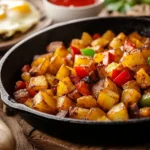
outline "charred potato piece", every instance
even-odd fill
[[[90,109],[88,114],[87,115],[86,119],[89,120],[98,120],[102,117],[107,115],[106,114],[102,109],[98,108],[94,107],[96,108],[92,108]]]
[[[57,96],[62,96],[66,94],[68,94],[74,90],[75,88],[75,87],[71,81],[69,77],[67,77],[65,78],[60,81],[59,82],[57,88]]]
[[[68,97],[75,101],[82,96],[76,88],[75,90],[68,94]]]
[[[78,119],[82,119],[85,120],[87,116],[88,112],[89,114],[89,109],[78,107],[73,107],[69,109],[69,116],[72,118]]]
[[[139,118],[139,109],[137,103],[135,103],[133,104],[128,107],[128,111],[130,118]]]
[[[94,96],[83,96],[77,99],[77,105],[78,107],[89,108],[96,107],[97,106],[97,102],[95,98],[92,97]]]
[[[128,112],[124,104],[122,102],[115,105],[115,106],[111,108],[107,114],[107,116],[110,120],[117,121],[125,121],[129,119]]]
[[[121,98],[121,100],[125,105],[128,109],[129,104],[130,105],[136,103],[138,103],[141,98],[141,93],[134,89],[126,89],[124,90],[123,90]]]
[[[105,111],[106,111],[110,110],[113,106],[119,102],[119,95],[116,93],[107,89],[104,89],[100,91],[99,94],[97,101],[97,102],[101,108]]]
[[[30,88],[36,91],[43,90],[48,88],[48,83],[45,76],[43,75],[39,76],[33,77],[30,79],[29,85],[29,89]]]
[[[57,107],[58,111],[65,110],[69,110],[70,107],[73,106],[73,102],[72,101],[69,97],[65,96],[60,96],[62,97],[58,97],[57,100]]]

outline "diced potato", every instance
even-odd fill
[[[54,55],[55,56],[63,57],[63,58],[67,56],[69,54],[68,50],[64,47],[58,47],[55,52]]]
[[[102,37],[110,42],[111,42],[114,37],[115,37],[115,33],[111,30],[107,30],[102,36]]]
[[[119,94],[116,93],[107,89],[104,89],[100,91],[99,94],[97,101],[97,102],[101,108],[105,111],[106,111],[110,110],[113,106],[119,102]]]
[[[29,107],[32,108],[33,106],[33,100],[29,98],[27,101],[26,100],[24,104]]]
[[[88,112],[89,114],[89,109],[78,107],[74,107],[70,109],[69,110],[69,115],[71,118],[80,119],[84,119],[85,120],[87,116]]]
[[[33,77],[30,79],[29,85],[29,89],[30,88],[36,91],[43,90],[48,88],[48,83],[45,76],[43,75],[39,76]]]
[[[94,40],[93,39],[92,44],[91,42],[92,47],[99,46],[104,47],[109,44],[109,41],[102,37],[99,38]]]
[[[48,70],[51,74],[56,75],[60,67],[64,64],[66,64],[65,59],[64,59],[59,56],[53,56],[50,61],[49,65]]]
[[[41,75],[45,74],[48,68],[49,64],[49,58],[47,57],[39,57],[41,58],[37,58],[37,59],[33,61],[32,66],[32,67],[29,72],[30,72],[31,75]]]
[[[91,92],[92,90],[92,94],[97,100],[100,90],[102,90],[104,87],[104,79],[100,80],[96,83],[97,84],[92,85]]]
[[[125,121],[129,119],[128,112],[124,104],[122,102],[115,105],[115,106],[111,108],[107,114],[107,116],[110,120],[117,121]]]
[[[66,67],[70,70],[70,74],[74,76],[78,75],[77,74],[74,68],[67,66]]]
[[[119,94],[118,89],[115,83],[108,77],[106,78],[105,79],[104,84],[104,88],[108,90],[112,91],[118,94]]]
[[[128,107],[128,113],[130,118],[139,118],[139,111],[138,104],[136,103],[133,104]]]
[[[38,110],[43,112],[55,114],[57,109],[56,107],[56,103],[55,99],[54,99],[45,92],[43,91],[41,91],[33,97],[33,108],[37,109]]]
[[[83,96],[77,99],[77,106],[85,108],[89,108],[96,107],[97,106],[97,102],[95,98],[92,96]]]
[[[99,64],[101,65],[97,65],[97,69],[98,75],[100,79],[103,79],[107,77],[106,67],[107,66],[103,65]]]
[[[59,82],[57,88],[57,96],[62,96],[66,94],[68,94],[74,90],[75,88],[75,87],[71,81],[69,77],[67,77],[65,78],[60,81]]]
[[[126,89],[134,89],[138,91],[139,92],[140,92],[140,88],[138,84],[135,80],[131,80],[127,82],[121,87],[125,90]]]
[[[145,108],[140,108],[139,110],[139,114],[140,118],[143,118],[150,117],[150,107],[143,107]]]
[[[93,39],[92,38],[90,34],[86,32],[83,32],[82,35],[81,39],[83,42],[85,46],[86,46],[90,45]]]
[[[122,32],[120,32],[117,36],[117,38],[122,39],[120,40],[125,41],[126,37],[126,35]]]
[[[68,94],[68,97],[75,101],[82,96],[76,88],[75,90]]]
[[[104,54],[102,53],[97,53],[93,56],[95,57],[93,58],[96,63],[101,63],[102,62],[104,58]]]
[[[141,93],[134,89],[127,89],[123,90],[121,98],[121,100],[125,105],[128,109],[128,106],[134,104],[134,103],[138,103],[138,101],[139,101],[141,97]]]
[[[140,86],[140,87],[144,89],[145,88],[149,87],[150,85],[150,76],[147,74],[143,68],[142,68],[136,73],[135,77],[137,82]]]
[[[47,90],[43,90],[50,96],[53,97],[54,95],[53,91],[50,89],[45,89]]]
[[[143,48],[141,52],[142,52],[143,57],[144,57],[147,61],[148,57],[150,57],[150,48]]]
[[[87,56],[79,55],[75,55],[74,66],[87,65],[92,64],[90,63],[94,62],[92,58]]]
[[[135,44],[136,46],[136,48],[142,48],[144,44],[137,39],[135,38],[131,38],[131,40],[130,38],[131,42]]]
[[[57,107],[58,111],[65,110],[69,110],[70,107],[73,106],[73,102],[72,101],[69,97],[65,96],[60,96],[62,97],[58,97],[57,100]]]
[[[109,117],[103,116],[99,118],[98,117],[97,121],[112,121],[109,119],[107,118]]]
[[[69,76],[70,74],[70,70],[64,65],[62,65],[56,75],[56,77],[58,80],[62,80],[64,78]]]
[[[121,45],[122,47],[124,43],[125,42],[118,38],[112,38],[114,39],[110,42],[109,47],[112,48],[116,49],[121,47]]]
[[[51,87],[52,87],[58,84],[59,80],[58,79],[57,80],[55,76],[49,73],[46,73],[45,76],[47,80]]]
[[[87,115],[86,119],[89,120],[99,120],[99,118],[100,118],[106,115],[106,114],[102,109],[98,108],[94,107],[96,108],[91,108],[88,114]]]
[[[123,56],[122,64],[123,66],[128,67],[129,67],[132,71],[133,67],[140,65],[146,64],[147,63],[141,52],[137,52],[137,53],[128,54]]]
[[[129,35],[129,39],[135,38],[139,40],[141,40],[142,36],[137,32],[135,32],[137,31],[133,32],[130,34]]]
[[[73,39],[71,42],[70,46],[73,46],[78,48],[79,49],[85,48],[86,46],[84,44],[83,40],[77,39]]]
[[[110,76],[111,78],[112,74],[112,71],[118,68],[119,66],[119,64],[114,62],[110,63],[105,69],[106,73],[107,71],[108,76]]]
[[[21,75],[22,80],[25,81],[30,81],[31,76],[29,72],[23,72]]]

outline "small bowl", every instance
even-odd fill
[[[48,17],[52,19],[55,23],[60,22],[68,21],[70,20],[83,18],[97,16],[99,14],[102,9],[104,0],[95,0],[97,1],[93,4],[85,6],[81,6],[77,7],[69,6],[71,7],[56,5],[51,3],[47,0],[43,0],[45,6],[46,12]]]

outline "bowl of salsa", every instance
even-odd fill
[[[78,19],[88,17],[97,16],[100,12],[103,6],[103,1],[105,0],[43,0],[45,7],[47,15],[49,18],[53,19],[53,21],[57,23],[58,22],[62,22],[71,20],[76,19]]]

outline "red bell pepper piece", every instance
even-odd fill
[[[134,43],[133,43],[128,39],[127,39],[124,44],[124,50],[128,52],[129,52],[137,47],[136,46]]]
[[[118,86],[122,86],[124,84],[128,81],[133,79],[132,75],[131,74],[128,70],[125,70],[123,71],[113,80]]]
[[[81,78],[78,76],[71,75],[70,78],[73,83],[76,84],[79,82],[80,82]]]
[[[73,57],[77,54],[81,54],[80,49],[77,48],[73,46],[71,46],[71,53]]]
[[[112,75],[111,78],[114,80],[122,71],[123,70],[118,70],[116,69],[112,71]]]
[[[90,88],[89,90],[89,85],[84,82],[85,81],[81,81],[79,82],[75,85],[77,90],[83,95],[86,96],[87,95],[91,95]]]
[[[95,33],[92,38],[94,39],[92,40],[94,40],[100,37],[100,34],[99,33]]]
[[[104,65],[108,65],[109,64],[115,60],[115,58],[114,54],[113,54],[109,52],[105,52],[104,55],[103,63]]]
[[[89,75],[89,68],[85,66],[76,66],[74,67],[76,72],[79,77],[83,78]]]
[[[30,88],[27,88],[27,90],[30,96],[33,97],[38,93],[34,90]]]
[[[30,72],[28,71],[32,68],[28,65],[24,65],[22,69],[22,72]]]
[[[22,81],[17,81],[15,86],[15,90],[25,89],[26,87],[26,83]]]

